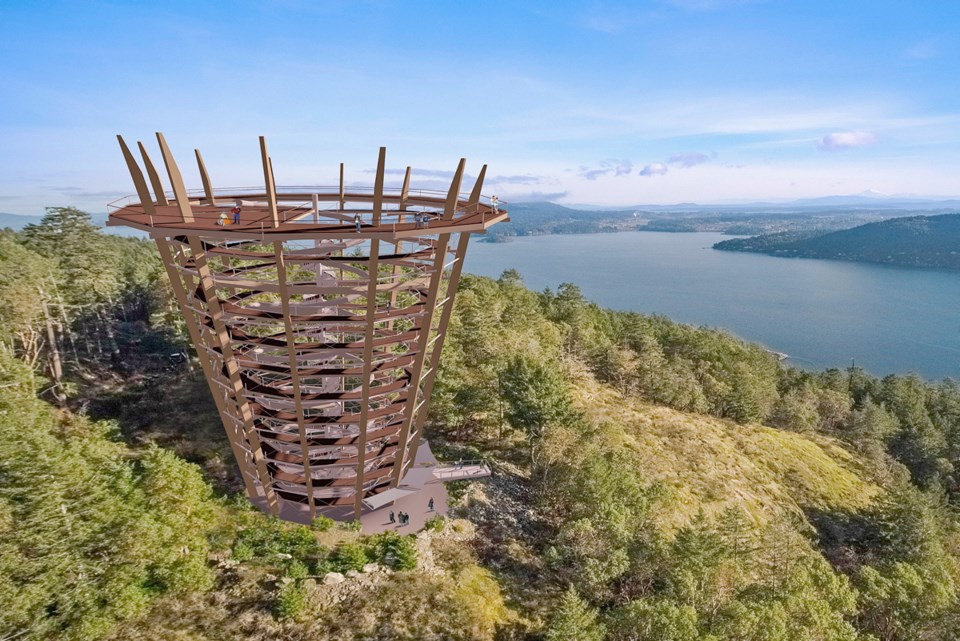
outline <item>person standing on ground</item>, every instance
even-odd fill
[[[396,521],[394,512],[391,510],[389,513],[389,523],[393,525]]]
[[[435,503],[434,502],[434,498],[431,497],[428,502],[428,510],[429,512],[433,512]]]

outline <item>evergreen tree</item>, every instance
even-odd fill
[[[575,589],[570,586],[551,616],[545,635],[546,641],[602,641],[605,634],[605,628],[598,620],[598,612],[581,599]]]

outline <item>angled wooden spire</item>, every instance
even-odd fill
[[[480,171],[468,201],[468,214],[470,209],[474,212],[479,211],[479,206],[482,188],[487,168],[487,164],[484,164]]]
[[[165,191],[158,173],[148,154],[146,149],[143,143],[138,141],[138,146],[140,150],[148,176],[154,191],[155,200],[158,206],[167,206],[168,202],[166,198]]]
[[[400,200],[400,209],[405,211],[407,204],[407,200],[409,196],[409,189],[411,173],[411,167],[407,165],[404,178],[402,185]]]
[[[117,138],[119,143],[130,174],[135,186],[141,205],[146,213],[151,216],[155,214],[155,207],[149,190],[144,179],[143,173],[140,168],[121,135],[117,134]]]
[[[461,158],[459,162],[458,167],[455,173],[446,199],[443,220],[452,220],[454,216],[456,209],[458,197],[462,182],[463,175],[465,167],[465,159]]]
[[[267,148],[267,144],[264,136],[259,137],[264,176],[264,180],[268,205],[274,227],[279,227],[279,213],[278,215],[276,192],[271,163]]]
[[[384,184],[386,147],[380,147],[375,181],[372,212],[372,224],[376,226],[380,225],[383,206],[383,196]]]
[[[204,163],[199,149],[195,149],[195,153],[201,178],[205,193],[206,198],[203,204],[212,205],[216,205],[211,182]]]
[[[175,197],[177,201],[177,206],[184,222],[194,222],[194,218],[192,210],[180,171],[162,133],[158,132],[156,134],[168,175],[170,179]]]

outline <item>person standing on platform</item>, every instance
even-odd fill
[[[239,204],[234,207],[232,211],[233,215],[233,224],[237,225],[241,223],[240,222],[241,208]]]
[[[497,196],[495,195],[491,197],[491,202],[492,210],[494,214],[498,214],[499,201]]]
[[[356,214],[354,220],[356,228],[356,232],[359,233],[361,230],[361,218],[359,214]]]

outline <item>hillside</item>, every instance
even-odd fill
[[[960,214],[946,214],[937,216],[917,216],[892,219],[863,225],[850,229],[821,234],[811,233],[797,234],[787,233],[762,235],[746,239],[731,239],[714,244],[715,249],[731,251],[757,252],[776,256],[829,259],[960,270]]]
[[[636,454],[644,476],[668,488],[670,509],[658,514],[657,524],[667,531],[689,524],[701,509],[713,519],[730,507],[739,507],[758,527],[788,515],[800,518],[809,510],[858,511],[870,506],[880,490],[867,476],[863,461],[846,450],[837,440],[813,434],[805,435],[780,430],[754,423],[742,425],[701,415],[686,413],[625,398],[607,386],[596,385],[581,395],[577,404],[593,419],[615,427],[622,446]]]
[[[954,511],[960,499],[960,384],[905,376],[873,377],[856,368],[813,372],[785,368],[768,351],[723,332],[595,306],[573,284],[533,293],[511,269],[496,280],[463,275],[434,390],[427,437],[441,460],[485,458],[496,472],[491,479],[449,484],[452,511],[416,535],[401,530],[365,537],[351,524],[317,519],[311,528],[278,521],[250,508],[200,368],[169,356],[189,348],[153,247],[147,242],[104,235],[78,210],[61,208],[21,234],[0,233],[0,386],[0,479],[0,636],[33,641],[98,639],[359,641],[390,640],[539,641],[954,641],[960,628],[960,536]],[[47,319],[37,308],[52,310],[62,328],[41,344]]]

